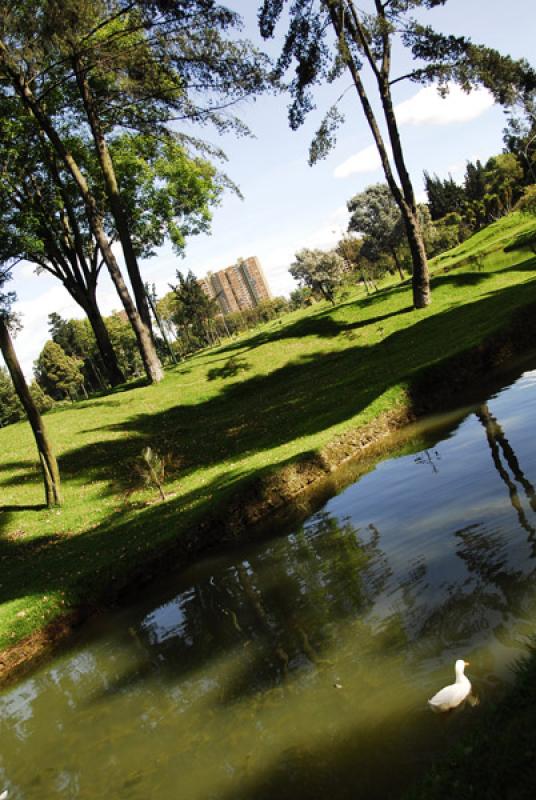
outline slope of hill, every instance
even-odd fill
[[[25,422],[0,430],[0,605],[0,640],[5,674],[43,648],[80,616],[80,611],[115,598],[122,587],[144,570],[157,568],[152,560],[173,548],[179,559],[226,534],[243,528],[271,508],[286,502],[310,482],[415,413],[440,401],[449,387],[462,387],[485,372],[498,361],[509,361],[515,350],[528,349],[534,339],[536,313],[529,313],[536,302],[536,257],[522,242],[536,224],[514,213],[433,261],[433,304],[425,310],[412,311],[410,282],[386,285],[379,293],[366,297],[362,287],[356,287],[335,307],[322,303],[266,324],[253,332],[201,353],[167,372],[165,380],[158,386],[128,386],[107,395],[47,415],[46,424],[59,457],[65,504],[62,509],[49,511],[42,507],[42,486],[30,429]],[[143,488],[134,467],[146,445],[170,458],[163,502],[155,489]]]

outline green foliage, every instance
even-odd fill
[[[488,160],[485,170],[485,189],[484,202],[489,217],[495,219],[508,213],[512,210],[514,203],[519,196],[521,183],[523,176],[523,170],[516,156],[512,153],[505,153],[493,157]]]
[[[536,182],[536,90],[520,98],[510,109],[503,139],[508,152],[515,153],[523,169],[524,177],[523,183],[528,184]]]
[[[434,254],[443,252],[452,248],[459,244],[463,241],[464,221],[464,217],[457,213],[451,212],[435,222]]]
[[[95,392],[105,388],[104,381],[102,375],[105,369],[94,334],[87,319],[80,320],[76,319],[64,320],[56,313],[50,313],[49,318],[49,331],[52,341],[59,345],[67,355],[78,359],[81,363],[85,389],[89,393]]]
[[[24,411],[19,401],[8,372],[4,367],[0,367],[0,427],[4,426],[17,421],[24,417]]]
[[[140,377],[143,373],[143,366],[135,335],[128,321],[124,312],[115,312],[110,316],[105,318],[105,321],[113,348],[116,353],[119,365],[126,378]]]
[[[45,345],[35,364],[35,372],[37,381],[44,391],[56,400],[69,399],[73,401],[78,398],[83,388],[84,379],[82,373],[80,360],[66,354],[62,347],[54,342],[49,340]]]
[[[34,379],[29,386],[30,394],[35,406],[40,414],[43,414],[52,409],[55,404],[53,398],[44,392],[41,386]]]
[[[518,210],[531,216],[536,216],[536,183],[525,188],[522,196],[517,205],[517,210]]]
[[[289,84],[293,100],[289,110],[290,125],[295,129],[303,123],[307,114],[315,107],[312,94],[313,87],[325,81],[331,81],[348,65],[358,72],[368,65],[382,77],[386,47],[391,48],[396,37],[411,53],[415,65],[406,78],[425,84],[437,82],[445,91],[448,81],[455,81],[467,90],[481,86],[488,88],[499,103],[508,104],[521,94],[528,94],[536,85],[536,75],[525,60],[516,61],[491,48],[474,44],[466,37],[458,37],[438,32],[419,22],[412,16],[416,9],[430,9],[445,4],[446,0],[414,0],[403,2],[376,3],[376,13],[364,13],[352,2],[332,2],[328,0],[295,0],[291,3],[286,0],[262,0],[259,12],[260,31],[264,38],[272,37],[285,8],[289,6],[289,22],[281,54],[277,63],[277,74],[283,76],[295,61],[295,76]],[[332,110],[319,130],[320,142],[314,142],[312,155],[324,157],[335,140],[334,129],[338,121]],[[336,46],[332,46],[329,35],[334,27],[337,32]]]
[[[213,342],[211,321],[218,312],[218,308],[214,300],[208,297],[203,290],[196,277],[190,270],[185,277],[178,269],[176,275],[178,283],[171,287],[175,296],[175,305],[173,313],[173,320],[181,333],[188,351],[191,352]]]
[[[523,194],[516,207],[520,212],[529,217],[536,217],[536,185],[534,184],[525,188]],[[534,253],[536,253],[536,232],[534,231],[527,236],[522,238],[523,244],[528,244]]]
[[[351,216],[348,225],[348,230],[365,235],[375,240],[379,249],[383,250],[398,246],[400,242],[400,232],[397,228],[400,221],[400,211],[387,185],[379,183],[369,186],[360,193],[355,195],[348,201],[347,206]]]
[[[451,176],[447,179],[441,179],[436,175],[432,176],[425,170],[424,175],[425,186],[431,217],[433,221],[440,219],[451,213],[459,213],[463,212],[465,205],[465,193],[464,188],[455,182]]]
[[[178,253],[184,250],[186,237],[208,231],[211,219],[210,207],[217,204],[224,189],[231,186],[227,178],[219,173],[209,161],[198,156],[190,156],[181,140],[171,132],[163,133],[158,138],[144,134],[124,134],[111,141],[110,150],[121,189],[123,202],[127,215],[131,237],[138,255],[145,257],[154,256],[155,249],[163,244],[166,237],[170,238]]]
[[[398,251],[405,240],[405,233],[400,211],[387,184],[374,184],[357,194],[348,201],[347,206],[351,215],[348,226],[348,230],[365,235],[360,252],[360,256],[369,262],[376,263],[381,261],[383,256],[398,258]]]

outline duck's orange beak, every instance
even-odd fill
[[[464,661],[464,665],[465,667],[470,666],[470,662]]]

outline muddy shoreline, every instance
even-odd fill
[[[518,311],[507,327],[472,349],[443,360],[409,377],[405,402],[378,417],[366,426],[348,431],[336,437],[318,452],[306,454],[275,472],[252,479],[225,507],[207,515],[200,525],[141,565],[120,582],[104,589],[98,604],[82,606],[61,617],[0,653],[0,687],[13,682],[42,662],[62,644],[66,643],[87,618],[115,605],[130,602],[145,585],[164,573],[185,566],[207,550],[258,538],[278,520],[283,527],[304,518],[351,480],[356,480],[389,452],[394,433],[404,429],[421,417],[459,405],[477,402],[487,389],[521,373],[533,353],[536,359],[536,306],[530,305]],[[350,477],[343,468],[350,463],[353,469]]]

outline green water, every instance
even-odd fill
[[[276,530],[261,542],[206,560],[152,588],[132,607],[92,622],[72,648],[0,697],[0,790],[9,789],[9,800],[95,799],[216,800],[396,798],[469,727],[478,726],[482,709],[499,697],[513,665],[536,630],[536,456],[532,441],[536,418],[536,372],[528,374],[469,413],[450,418],[438,432],[438,420],[416,432],[419,450],[384,463],[333,499],[291,534]],[[453,661],[460,656],[472,664],[467,670],[481,703],[446,716],[431,714],[425,700],[454,678]]]

